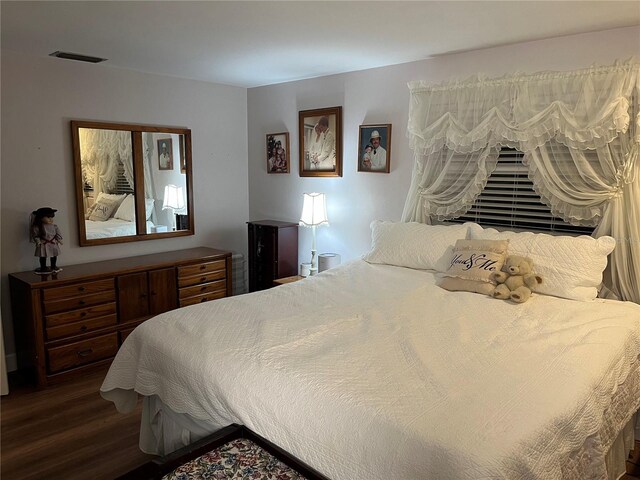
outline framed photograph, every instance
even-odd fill
[[[180,165],[180,172],[184,174],[186,174],[186,167],[185,154],[184,135],[179,135],[179,143]]]
[[[380,124],[378,125],[360,125],[359,130],[358,165],[357,171],[362,172],[390,173],[391,139],[392,124]]]
[[[342,177],[342,106],[328,108],[300,111],[299,118],[300,170],[298,174],[302,177]]]
[[[173,170],[173,157],[172,138],[165,138],[163,139],[158,139],[157,142],[158,152],[159,170]]]
[[[284,132],[282,133],[266,134],[266,147],[267,173],[289,173],[290,169],[289,132]]]

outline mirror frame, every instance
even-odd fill
[[[195,235],[195,230],[193,192],[192,156],[191,130],[187,128],[160,126],[76,120],[71,120],[71,127],[75,182],[75,189],[79,242],[80,246],[92,246],[177,237]],[[132,138],[135,206],[136,218],[136,235],[95,239],[87,239],[86,235],[84,203],[84,197],[80,151],[79,128],[87,128],[111,130],[130,131]],[[184,135],[184,145],[186,184],[187,212],[189,224],[187,229],[167,232],[153,233],[146,233],[146,225],[144,181],[137,180],[144,178],[143,146],[142,133],[162,133]]]

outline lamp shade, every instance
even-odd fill
[[[300,220],[300,225],[311,227],[325,224],[328,225],[328,220],[326,212],[326,202],[324,193],[304,193],[304,200],[302,212]]]
[[[164,195],[163,206],[163,210],[169,208],[176,209],[180,209],[184,208],[185,204],[182,187],[170,184],[165,186]]]

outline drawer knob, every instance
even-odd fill
[[[208,287],[204,286],[202,287],[201,288],[202,293],[203,292],[207,290],[205,289]]]
[[[82,286],[77,289],[81,292],[84,292],[85,291],[85,287]]]
[[[208,299],[205,297],[201,299],[200,303],[203,303],[207,301]]]
[[[82,325],[80,329],[83,332],[87,331],[88,327],[86,325]]]
[[[85,305],[85,301],[83,300],[81,300],[77,303],[80,305]]]
[[[205,270],[206,266],[205,265],[201,265],[200,268],[200,270]]]
[[[206,276],[202,276],[204,277],[201,277],[200,281],[202,282],[206,281],[207,277]]]
[[[90,348],[87,349],[76,352],[79,357],[87,357],[94,351]]]
[[[81,312],[80,316],[83,317],[85,317],[87,314],[87,312]]]

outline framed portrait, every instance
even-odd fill
[[[289,132],[284,132],[282,133],[266,134],[266,149],[267,173],[290,173],[290,167]]]
[[[300,165],[299,176],[304,177],[342,177],[342,107],[336,107],[299,111],[299,142],[300,154],[299,159]]]
[[[173,170],[173,156],[172,139],[170,138],[157,139],[158,154],[159,170]]]
[[[391,136],[392,124],[380,124],[378,125],[360,125],[359,130],[358,163],[357,171],[364,172],[389,173],[390,169],[391,141]]]

